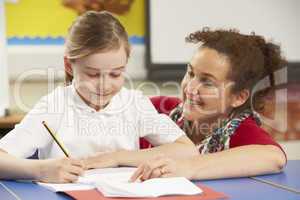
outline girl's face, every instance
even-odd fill
[[[128,60],[127,55],[123,46],[122,45],[119,49],[115,50],[110,50],[106,52],[101,52],[89,55],[83,58],[76,59],[72,64],[72,67],[75,84],[76,89],[79,94],[87,104],[97,110],[104,108],[110,101],[114,95],[115,95],[119,92],[123,85],[125,80],[124,74],[126,65]]]
[[[185,118],[192,121],[208,121],[215,120],[219,117],[229,112],[235,103],[235,96],[230,92],[233,82],[227,79],[227,74],[231,68],[227,57],[210,48],[201,48],[196,52],[191,61],[187,66],[187,71],[182,82],[183,104],[183,113]]]

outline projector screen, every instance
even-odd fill
[[[164,67],[168,67],[176,69],[175,65],[186,63],[191,57],[195,49],[191,47],[191,44],[186,44],[184,39],[188,34],[204,27],[219,28],[234,28],[238,29],[243,33],[250,34],[253,30],[256,34],[265,36],[267,39],[271,39],[282,46],[283,52],[289,62],[300,62],[300,1],[298,0],[184,0],[148,0],[148,37],[146,41],[149,70],[164,69]]]

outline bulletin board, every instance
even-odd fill
[[[77,13],[73,10],[64,6],[61,0],[21,0],[13,4],[5,4],[6,13],[8,45],[60,45],[64,43],[64,37],[66,36],[68,28],[77,16]],[[123,15],[117,16],[125,27],[129,35],[131,44],[143,44],[144,42],[145,23],[144,8],[145,0],[134,0],[129,11]]]

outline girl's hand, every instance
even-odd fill
[[[130,179],[130,182],[133,182],[139,179],[143,181],[153,178],[157,178],[162,177],[162,178],[169,177],[185,177],[189,179],[193,178],[192,177],[192,166],[190,162],[190,160],[184,159],[177,160],[169,158],[162,156],[160,156],[155,159],[139,166]]]
[[[117,153],[118,152],[104,153],[101,152],[89,157],[82,159],[83,163],[84,163],[85,169],[104,168],[113,167],[118,167],[119,165]]]
[[[64,183],[75,182],[78,180],[78,176],[82,175],[84,171],[84,167],[82,162],[80,160],[69,158],[62,158],[58,159],[53,159],[41,160],[39,168],[39,175],[37,179],[42,182],[60,183]]]

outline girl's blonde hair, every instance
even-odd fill
[[[69,29],[68,35],[66,38],[66,50],[65,54],[66,58],[72,62],[76,59],[84,57],[95,53],[118,49],[122,46],[124,46],[128,58],[130,54],[130,47],[128,39],[128,35],[125,29],[118,19],[113,16],[113,15],[106,11],[97,12],[95,11],[88,11],[82,15],[77,18],[73,23]],[[67,85],[71,83],[73,76],[65,71],[65,80]]]

